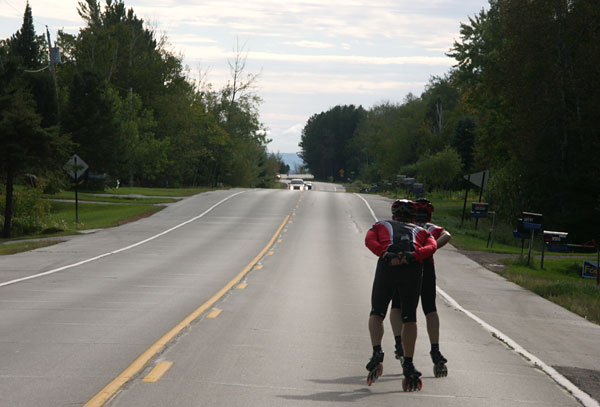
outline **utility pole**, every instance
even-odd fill
[[[53,48],[50,37],[48,26],[46,26],[47,38],[48,42],[49,58],[49,66],[52,76],[54,84],[55,91],[55,95],[57,107],[57,115],[59,112],[59,101],[57,83],[56,79],[55,64],[60,62],[60,52],[58,48]]]

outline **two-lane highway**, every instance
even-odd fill
[[[579,402],[551,377],[497,339],[488,329],[458,306],[463,305],[519,341],[529,337],[526,350],[533,351],[536,331],[510,331],[521,298],[530,301],[530,294],[479,267],[449,246],[436,253],[439,287],[461,304],[437,300],[442,326],[442,350],[449,359],[449,377],[433,379],[422,312],[418,314],[420,334],[414,363],[424,374],[422,392],[402,393],[400,363],[393,358],[393,339],[390,331],[384,338],[384,375],[372,386],[367,388],[365,364],[371,352],[367,328],[371,285],[376,259],[364,246],[364,235],[376,218],[388,218],[390,201],[382,197],[329,192],[316,186],[315,191],[259,190],[220,191],[189,198],[144,221],[76,239],[58,246],[0,260],[0,283],[120,250],[152,237],[143,244],[52,274],[0,287],[0,351],[4,358],[0,370],[0,406],[66,406],[73,405],[134,407],[143,406],[264,406],[335,405],[345,401],[370,406],[395,406],[402,402],[417,406],[579,406]],[[156,343],[178,325],[180,329],[165,346]],[[600,331],[591,325],[583,325],[590,338],[600,339]],[[502,309],[490,313],[489,298],[494,298]],[[184,320],[201,307],[191,324]],[[498,293],[510,292],[510,305]],[[562,323],[575,326],[560,313]]]

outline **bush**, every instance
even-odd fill
[[[48,220],[48,215],[50,208],[50,203],[42,198],[42,188],[31,188],[19,191],[15,191],[13,198],[13,210],[11,226],[11,233],[13,237],[37,233],[46,228],[46,224]],[[6,199],[6,194],[0,197],[0,212],[2,215],[0,218],[1,226],[4,227],[4,218]]]
[[[431,188],[448,188],[452,186],[456,179],[460,176],[462,163],[460,157],[456,151],[449,147],[444,150],[430,156],[422,156],[416,164],[419,179]]]

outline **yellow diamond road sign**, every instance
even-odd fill
[[[88,165],[75,153],[67,162],[63,167],[70,176],[76,180],[82,176],[88,168]]]

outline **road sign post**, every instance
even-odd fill
[[[67,162],[63,167],[68,174],[72,177],[74,181],[75,197],[75,206],[76,212],[75,223],[78,224],[78,181],[81,176],[86,172],[89,167],[77,154],[74,154]]]

